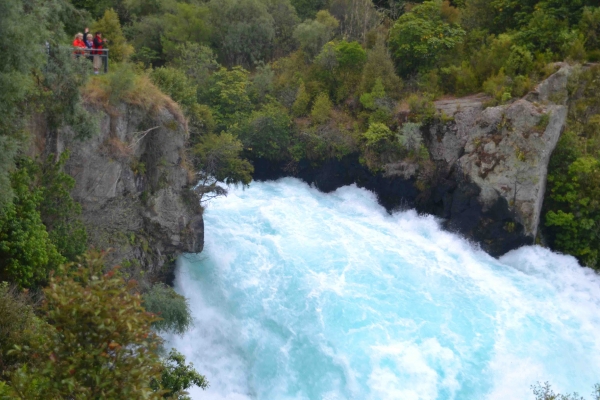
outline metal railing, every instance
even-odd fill
[[[108,73],[108,61],[109,49],[92,49],[73,47],[73,53],[75,57],[84,57],[88,59],[92,62],[94,69],[98,68],[98,71],[104,73]]]

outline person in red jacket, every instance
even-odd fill
[[[78,57],[83,54],[83,51],[77,50],[78,49],[82,49],[86,48],[85,42],[83,40],[83,34],[78,32],[75,36],[72,44],[75,49],[74,54]]]
[[[104,55],[104,51],[97,51],[103,49],[106,41],[102,37],[102,33],[97,31],[93,40],[93,48],[95,51],[93,52],[94,56],[93,65],[95,74],[98,74],[100,69],[102,65],[102,58]]]

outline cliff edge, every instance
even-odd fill
[[[186,160],[185,148],[187,136],[185,120],[178,110],[165,108],[149,111],[137,106],[122,103],[109,109],[91,106],[90,110],[100,121],[100,133],[86,140],[78,140],[68,127],[54,134],[46,133],[44,153],[59,154],[68,149],[71,155],[64,169],[77,181],[71,196],[82,205],[82,220],[87,227],[91,245],[99,249],[110,249],[107,257],[109,264],[120,264],[132,272],[143,271],[169,280],[175,258],[183,252],[202,252],[204,235],[202,212],[197,197],[191,189],[195,183],[193,173]]]

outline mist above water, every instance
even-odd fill
[[[213,201],[205,212],[206,245],[203,254],[181,257],[177,272],[176,289],[190,299],[195,325],[184,337],[170,337],[170,344],[179,349],[211,383],[208,391],[192,390],[193,399],[374,399],[533,399],[530,386],[538,381],[550,381],[557,390],[587,395],[600,380],[600,279],[591,270],[580,267],[574,259],[537,247],[522,248],[495,260],[456,235],[441,230],[434,217],[424,217],[410,211],[389,215],[376,201],[373,193],[353,187],[344,187],[331,194],[323,194],[294,179],[251,184],[249,190],[233,189],[227,197]]]

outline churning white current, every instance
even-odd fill
[[[387,214],[371,192],[348,186],[326,195],[295,179],[285,179],[274,182],[252,183],[249,189],[232,189],[228,196],[212,202],[205,212],[206,245],[203,254],[182,257],[177,270],[176,289],[190,300],[195,326],[182,337],[172,337],[169,344],[180,350],[210,382],[210,388],[204,392],[196,388],[190,392],[194,399],[258,399],[263,400],[312,399],[403,399],[533,399],[530,386],[538,381],[550,381],[555,389],[588,395],[600,378],[600,279],[591,270],[580,267],[574,259],[537,247],[525,247],[495,260],[456,235],[441,230],[435,219],[410,211]]]

